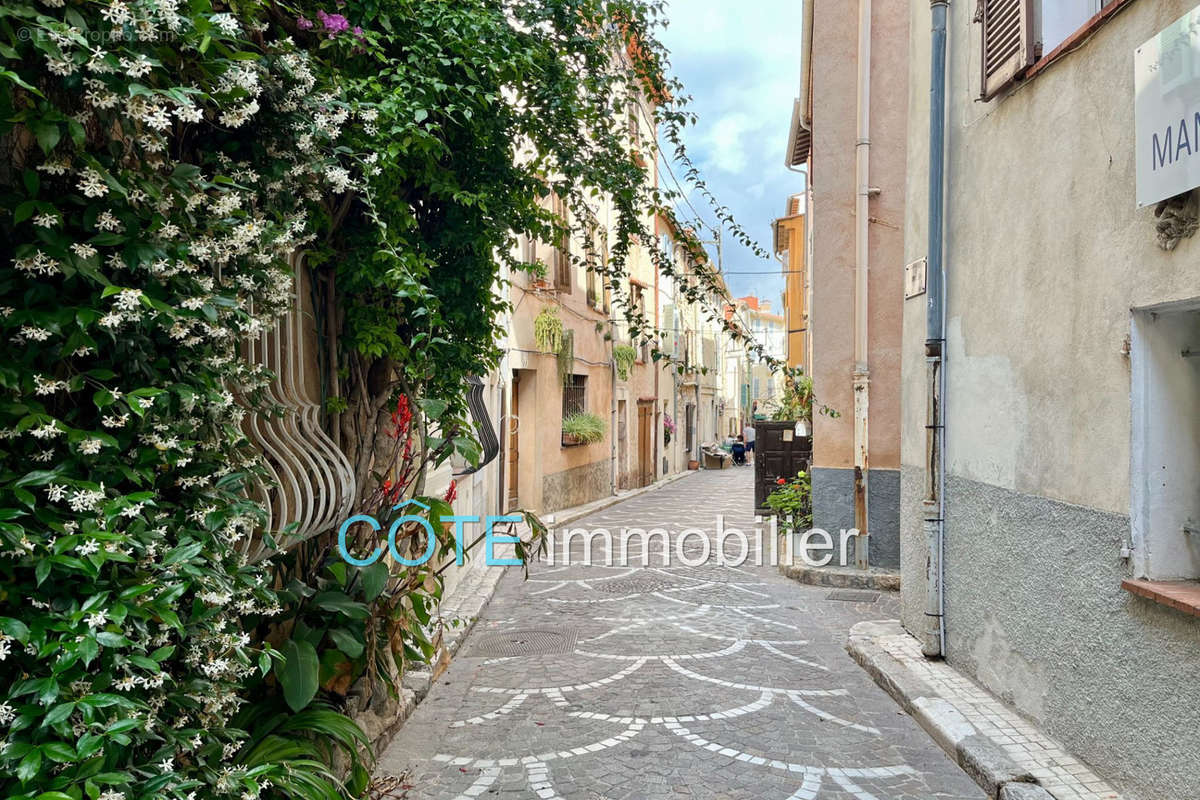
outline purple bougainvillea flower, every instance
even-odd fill
[[[297,18],[296,23],[298,28],[302,30],[308,30],[314,28],[314,23],[306,18],[302,16]]]
[[[322,10],[318,10],[317,15],[324,28],[329,34],[330,38],[334,37],[339,33],[346,31],[350,27],[347,18],[339,14],[328,14]]]

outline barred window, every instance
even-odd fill
[[[562,414],[563,418],[586,411],[586,385],[587,377],[583,375],[571,375],[563,386],[562,397]]]

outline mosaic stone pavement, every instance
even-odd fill
[[[830,589],[804,586],[781,577],[773,566],[718,564],[716,557],[716,516],[753,536],[751,469],[697,473],[574,522],[570,528],[664,528],[671,531],[672,564],[662,568],[662,537],[651,538],[649,565],[644,567],[637,539],[630,548],[629,566],[577,565],[584,541],[575,539],[573,565],[537,563],[526,581],[512,568],[460,652],[381,757],[376,776],[401,776],[406,798],[562,798],[585,800],[672,798],[766,798],[782,800],[903,800],[983,797],[981,791],[844,652],[847,631],[856,621],[897,617],[896,599],[884,595],[872,602],[830,600]],[[675,544],[681,536],[689,560],[702,556],[706,538],[714,556],[700,567],[681,564]],[[735,558],[741,551],[736,540],[725,539],[726,551]]]

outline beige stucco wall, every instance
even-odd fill
[[[1193,735],[1200,724],[1200,634],[1195,619],[1133,597],[1119,587],[1133,573],[1119,552],[1130,536],[1131,375],[1124,344],[1130,332],[1131,308],[1200,296],[1200,242],[1188,239],[1170,254],[1156,247],[1152,209],[1135,209],[1133,57],[1134,49],[1196,4],[1194,0],[1134,0],[1078,47],[1002,98],[979,102],[979,35],[974,4],[951,3],[948,66],[946,267],[948,272],[947,377],[946,647],[948,659],[1045,728],[1131,800],[1184,800],[1200,796],[1200,750]],[[907,628],[919,632],[924,624],[924,543],[920,510],[925,430],[925,295],[904,303],[902,554],[902,614]],[[928,3],[912,3],[909,19],[912,43],[905,262],[926,256],[930,12]]]
[[[1090,41],[1002,99],[978,103],[979,48],[971,7],[953,5],[949,73],[948,223],[947,227],[949,407],[972,421],[948,430],[949,472],[993,485],[1121,513],[1129,513],[1130,408],[1129,361],[1122,351],[1132,308],[1200,295],[1199,243],[1191,239],[1169,254],[1155,246],[1152,208],[1137,210],[1134,203],[1133,49],[1195,5],[1192,0],[1138,0],[1098,30]],[[906,260],[926,255],[929,13],[926,4],[913,4],[912,134]],[[923,362],[917,340],[923,340],[925,296],[905,303],[907,393],[923,399]],[[903,463],[920,466],[924,447],[923,401],[907,403]]]
[[[572,290],[555,294],[556,302],[531,291],[532,280],[526,275],[513,276],[513,310],[509,333],[510,361],[512,369],[520,371],[518,407],[519,417],[519,493],[522,506],[531,510],[548,511],[597,499],[611,491],[612,400],[613,390],[610,349],[611,345],[596,328],[597,323],[605,323],[608,315],[587,305],[583,271],[581,267],[574,276]],[[556,305],[565,330],[574,332],[575,373],[587,376],[587,410],[598,415],[608,423],[605,439],[593,444],[564,447],[561,440],[562,404],[562,385],[558,377],[556,355],[539,353],[533,334],[534,320],[544,307]],[[575,469],[578,480],[587,482],[588,490],[569,494],[570,503],[560,497],[545,497],[545,479]]]
[[[816,0],[814,7],[812,197],[813,254],[811,322],[814,390],[818,401],[840,412],[838,419],[818,414],[814,422],[814,467],[849,468],[853,466],[853,399],[852,384],[854,339],[855,185],[857,14],[847,14],[844,3]],[[873,468],[896,468],[899,464],[899,369],[903,281],[903,234],[907,101],[908,20],[903,0],[878,0],[873,3],[872,29],[870,185],[882,191],[871,202],[868,340],[870,374],[870,463]]]

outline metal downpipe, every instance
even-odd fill
[[[870,149],[871,0],[859,0],[857,97],[855,258],[853,407],[854,411],[854,486],[855,526],[858,532],[855,542],[855,559],[857,568],[866,569],[869,564],[869,494],[868,487],[869,465],[869,395],[868,302],[870,252],[869,247]]]
[[[923,514],[927,548],[925,628],[922,644],[923,653],[932,659],[945,655],[944,595],[943,591],[945,523],[945,294],[944,233],[945,205],[946,85],[947,23],[949,0],[932,0],[929,181],[928,242],[927,333],[925,345],[927,370],[926,458],[925,463],[926,480]]]

